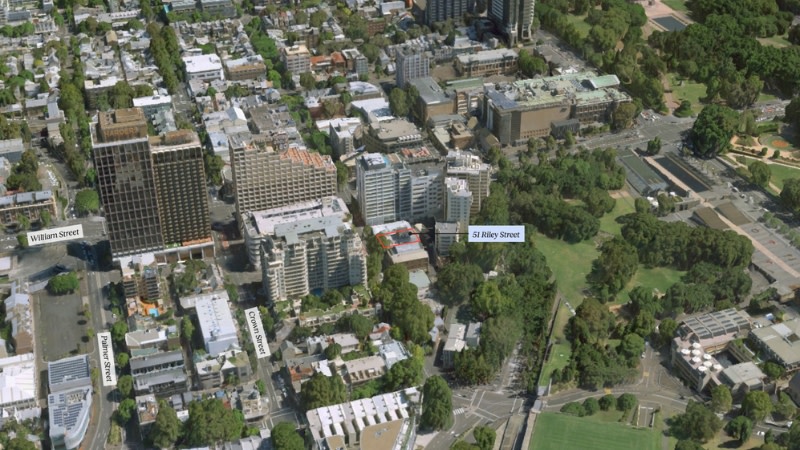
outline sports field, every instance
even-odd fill
[[[598,421],[589,416],[581,418],[557,413],[541,413],[537,418],[529,450],[551,450],[580,449],[605,450],[660,450],[660,435],[652,429],[635,429],[622,424]]]

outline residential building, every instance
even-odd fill
[[[71,450],[79,448],[87,430],[91,418],[92,402],[92,384],[88,355],[79,355],[48,363],[48,381],[50,392],[48,399],[49,425],[49,435],[53,450]]]
[[[35,335],[33,316],[31,306],[30,297],[27,293],[18,292],[18,288],[16,282],[12,282],[10,295],[4,301],[6,321],[11,323],[11,332],[10,334],[14,350],[17,355],[32,353],[35,351],[34,341]]]
[[[233,18],[237,16],[237,12],[235,7],[231,0],[199,0],[201,11],[224,18]]]
[[[750,340],[764,353],[764,360],[772,360],[783,366],[787,372],[792,372],[800,369],[800,319],[794,319],[783,322],[774,324],[770,326],[753,329],[750,334]]]
[[[281,59],[284,64],[285,70],[293,74],[298,75],[306,72],[310,72],[310,53],[305,45],[301,44],[288,47],[281,48]]]
[[[215,54],[200,55],[186,56],[182,58],[184,63],[187,81],[200,80],[207,82],[218,80],[225,81],[225,74],[223,69],[223,65],[220,58]]]
[[[402,154],[396,155],[387,155],[375,153],[365,153],[356,160],[357,192],[362,215],[367,225],[374,225],[401,219],[412,221],[418,221],[433,217],[441,210],[443,202],[443,185],[444,173],[437,157],[418,163]]]
[[[203,338],[205,348],[207,353],[212,356],[216,356],[223,352],[233,348],[241,348],[238,340],[237,331],[227,300],[222,297],[199,297],[195,304],[196,312],[199,325]]]
[[[467,180],[451,177],[444,178],[445,189],[444,222],[457,222],[467,226],[470,222],[470,212],[473,201],[472,193],[469,189]]]
[[[136,407],[140,437],[142,439],[149,435],[158,414],[158,400],[153,394],[147,394],[145,395],[135,397]]]
[[[51,219],[57,217],[55,196],[52,191],[46,191],[24,192],[0,197],[0,222],[3,226],[7,226],[19,223],[21,217],[25,217],[29,222],[34,223],[40,221],[43,213],[50,214]]]
[[[138,97],[133,99],[133,104],[134,108],[141,108],[146,118],[150,118],[158,113],[171,110],[172,108],[172,97],[167,95],[154,94],[156,95],[145,97]]]
[[[0,359],[0,401],[0,424],[4,424],[8,419],[13,418],[20,422],[30,419],[38,419],[41,415],[41,409],[38,402],[39,374],[36,364],[34,353],[27,353]]]
[[[381,239],[383,245],[388,247],[384,257],[386,265],[403,264],[409,271],[420,270],[427,272],[429,267],[428,261],[429,257],[419,238],[421,231],[414,228],[406,221],[398,221],[390,223],[373,225],[372,229],[376,239]]]
[[[402,343],[391,339],[378,345],[378,353],[384,361],[386,367],[386,371],[390,370],[393,365],[410,357],[411,356]]]
[[[351,386],[355,386],[361,384],[374,380],[383,376],[387,370],[383,357],[377,356],[369,356],[344,362],[345,382]]]
[[[210,219],[207,185],[204,164],[205,151],[196,132],[187,130],[178,130],[151,140],[151,152],[164,246],[169,247],[213,246]]]
[[[250,423],[258,420],[269,414],[269,400],[261,395],[255,386],[251,385],[244,388],[241,392],[235,391],[236,406],[242,413],[246,422]],[[255,446],[247,447],[242,443],[240,449],[243,450],[249,449],[258,450],[262,448],[257,446],[260,442],[254,442]],[[236,446],[230,446],[231,450],[236,449]],[[258,438],[256,435],[251,438]]]
[[[329,126],[329,136],[332,147],[336,155],[341,156],[352,153],[355,149],[353,133],[356,127],[352,127],[345,123],[338,123],[331,122]]]
[[[432,58],[426,53],[416,48],[406,47],[397,48],[396,55],[396,86],[402,89],[404,89],[410,80],[417,78],[426,77],[430,76],[430,66],[432,62]]]
[[[337,185],[336,168],[329,156],[294,148],[279,152],[268,146],[259,146],[252,143],[242,143],[230,148],[237,212],[237,217],[241,219],[242,215],[247,212],[262,211],[311,200],[335,195]]]
[[[129,364],[134,383],[134,390],[137,395],[154,394],[161,398],[184,391],[188,385],[188,378],[185,372],[185,362],[181,350],[166,352],[160,352],[144,356],[131,358]]]
[[[220,353],[219,355],[195,362],[195,370],[197,378],[197,382],[202,389],[211,389],[220,387],[233,377],[240,382],[247,381],[252,375],[248,353],[242,350],[232,349]]]
[[[345,60],[345,63],[348,70],[359,75],[367,74],[369,71],[369,64],[367,58],[361,54],[359,50],[355,48],[350,49],[344,49],[341,53]]]
[[[414,417],[418,416],[416,409],[422,399],[416,387],[404,390],[380,395],[371,398],[356,400],[346,403],[309,410],[306,415],[313,442],[312,446],[313,450],[350,448],[403,450],[414,448],[416,437]]]
[[[299,298],[317,290],[321,291],[348,285],[366,284],[366,247],[350,222],[350,215],[343,201],[338,198],[327,198],[315,203],[298,204],[254,215],[258,234],[261,238],[261,264],[264,286],[268,299],[272,302]]]
[[[509,49],[498,49],[483,51],[477,53],[458,55],[455,61],[455,68],[458,75],[472,77],[486,77],[494,75],[506,75],[515,74],[518,69],[518,53]]]
[[[12,163],[16,163],[20,161],[21,157],[25,150],[24,142],[21,138],[14,139],[0,140],[0,156]]]
[[[184,130],[167,133],[159,137],[147,138],[147,126],[142,109],[134,108],[100,113],[93,147],[94,162],[98,177],[98,186],[106,220],[112,252],[115,258],[147,252],[158,252],[190,257],[196,253],[213,253],[202,146],[196,133]]]
[[[620,104],[631,102],[631,97],[617,89],[619,82],[615,75],[597,76],[590,71],[570,74],[536,79],[520,80],[504,86],[486,86],[482,111],[485,126],[495,135],[502,145],[513,145],[524,142],[533,137],[544,137],[552,133],[554,123],[577,118],[582,124],[605,123]]]
[[[466,333],[466,325],[455,323],[450,325],[448,332],[448,338],[442,350],[442,365],[444,369],[450,369],[454,368],[455,358],[456,354],[467,348],[467,344],[464,338]]]
[[[431,26],[435,23],[440,22],[444,22],[451,18],[456,23],[462,22],[465,13],[470,12],[470,3],[466,0],[430,0],[426,2],[425,13],[425,20],[427,25]]]
[[[488,16],[495,24],[503,35],[507,38],[510,45],[516,45],[519,41],[532,39],[532,24],[534,16],[534,8],[535,0],[493,0],[489,6],[488,11]]]
[[[266,66],[261,55],[253,55],[236,59],[230,59],[225,61],[225,65],[228,73],[228,80],[233,81],[237,81],[266,78]]]
[[[483,200],[489,196],[492,169],[491,165],[482,161],[480,157],[467,152],[451,151],[446,158],[446,176],[449,178],[455,178],[467,181],[467,188],[471,194],[472,199],[470,210],[470,217],[476,216],[482,207]],[[466,223],[470,223],[467,219]]]
[[[166,327],[159,327],[159,328],[139,330],[128,332],[125,336],[126,347],[131,350],[152,349],[156,349],[164,351],[168,349],[171,340]],[[179,344],[179,340],[177,334],[171,339]]]
[[[455,243],[460,241],[459,237],[459,233],[462,228],[458,222],[445,222],[437,221],[435,224],[435,247],[437,256],[445,257],[449,256],[450,247]]]

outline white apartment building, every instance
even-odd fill
[[[395,189],[395,174],[387,155],[375,153],[366,153],[357,160],[357,188],[359,204],[361,208],[361,214],[368,226],[394,221],[397,216]]]
[[[325,290],[348,285],[367,284],[366,247],[352,225],[349,212],[341,198],[322,199],[328,203],[327,210],[299,205],[266,212],[256,216],[256,225],[262,237],[261,250],[261,265],[264,287],[271,302],[300,298],[315,290]]]
[[[483,199],[489,196],[492,170],[491,165],[483,162],[479,156],[468,153],[457,151],[448,153],[447,160],[446,176],[466,180],[468,189],[472,194],[472,202],[470,212],[471,215],[477,215],[481,210]]]
[[[444,221],[449,222],[457,222],[465,225],[469,224],[470,218],[470,211],[473,201],[472,194],[468,187],[467,180],[450,177],[444,179],[445,189]]]
[[[210,81],[219,80],[225,81],[225,76],[222,61],[216,54],[188,56],[182,58],[184,62],[187,76],[187,81],[196,80]]]
[[[301,44],[281,49],[281,59],[287,71],[292,73],[294,75],[298,75],[306,72],[310,72],[310,53],[305,45]]]
[[[195,306],[198,321],[203,337],[205,348],[209,355],[215,356],[232,348],[240,348],[237,333],[237,329],[232,316],[228,302],[228,296],[225,291],[221,291],[218,296],[204,296],[197,299]]]
[[[435,216],[443,208],[443,184],[444,174],[440,167],[434,164],[417,167],[407,164],[397,155],[386,155],[374,153],[366,153],[358,159],[356,166],[357,170],[357,188],[362,214],[367,225],[374,225],[399,220],[418,221]]]

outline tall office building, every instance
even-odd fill
[[[471,202],[470,215],[475,216],[479,213],[485,198],[489,196],[491,179],[491,165],[484,163],[478,156],[468,153],[459,152],[449,152],[446,159],[447,161],[446,176],[467,181],[467,187],[471,194]]]
[[[432,59],[427,53],[417,49],[407,48],[398,48],[396,52],[396,86],[403,89],[410,80],[418,78],[427,77],[430,75],[430,66]]]
[[[533,31],[531,26],[534,16],[534,8],[535,0],[490,0],[490,5],[488,9],[488,16],[508,39],[510,45],[516,45],[517,42],[531,39]]]
[[[99,113],[96,137],[93,147],[94,164],[97,175],[97,182],[104,211],[112,253],[115,257],[161,250],[164,246],[150,147],[147,132],[147,125],[142,109],[134,108]]]
[[[93,144],[94,162],[113,258],[150,252],[160,253],[166,250],[180,252],[191,246],[188,252],[213,245],[210,229],[209,209],[203,164],[203,148],[196,133],[184,130],[168,133],[159,137],[148,138],[146,121],[142,110],[137,108],[100,113]]]
[[[179,130],[160,137],[158,143],[151,141],[151,149],[163,238],[166,247],[190,246],[211,241],[210,218],[204,166],[204,150],[196,133],[186,130]]]
[[[366,247],[350,222],[350,214],[343,200],[337,197],[327,197],[314,202],[304,202],[262,212],[254,216],[255,226],[262,235],[261,248],[261,264],[264,287],[271,302],[300,298],[314,291],[330,289],[348,285],[367,284]]]
[[[462,22],[464,14],[468,11],[468,6],[470,2],[466,0],[428,0],[426,7],[425,14],[426,23],[430,26],[437,22],[443,22],[452,19],[456,23]]]
[[[359,204],[366,224],[370,226],[398,220],[418,221],[433,217],[441,211],[443,200],[443,183],[444,173],[437,159],[425,164],[411,164],[399,154],[388,155],[373,153],[366,153],[357,160],[357,188]]]
[[[337,175],[335,166],[330,157],[294,148],[279,152],[268,146],[261,146],[251,142],[232,139],[230,143],[230,154],[237,211],[237,216],[241,222],[242,213],[262,211],[291,204],[336,195]]]

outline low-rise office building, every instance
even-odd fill
[[[424,142],[419,130],[414,124],[403,118],[397,118],[389,120],[373,120],[367,125],[362,126],[362,135],[361,139],[367,152],[386,153],[392,153],[405,148],[412,148],[422,146]]]
[[[783,366],[787,372],[792,372],[800,369],[800,319],[795,319],[784,322],[774,324],[771,326],[758,328],[751,330],[750,339],[765,355],[765,360],[771,360],[775,361]]]
[[[419,238],[419,230],[413,229],[407,221],[398,221],[390,223],[373,225],[372,229],[376,239],[381,239],[385,246],[388,247],[385,253],[385,263],[388,265],[400,264],[405,266],[410,271],[417,270],[428,271],[429,261],[429,257]]]
[[[84,438],[90,421],[92,409],[92,384],[89,359],[88,355],[80,355],[48,363],[48,381],[50,392],[48,399],[49,425],[49,435],[53,450],[73,450],[79,448]]]
[[[510,75],[516,73],[518,69],[518,53],[512,50],[503,48],[499,49],[483,51],[477,53],[458,55],[455,61],[455,68],[458,75],[472,77],[486,77],[494,75]]]
[[[225,61],[225,65],[228,73],[228,79],[231,81],[236,81],[265,78],[266,76],[266,66],[261,55],[255,55],[236,59],[230,59]]]
[[[226,295],[225,297],[219,296],[205,296],[197,298],[195,306],[198,322],[203,338],[205,348],[207,353],[212,356],[216,356],[225,351],[235,348],[241,348],[238,338],[237,329],[230,310]]]
[[[206,55],[184,56],[183,60],[188,81],[195,80],[200,80],[208,82],[216,80],[225,80],[225,74],[223,69],[223,65],[220,58],[215,54],[206,54]]]

